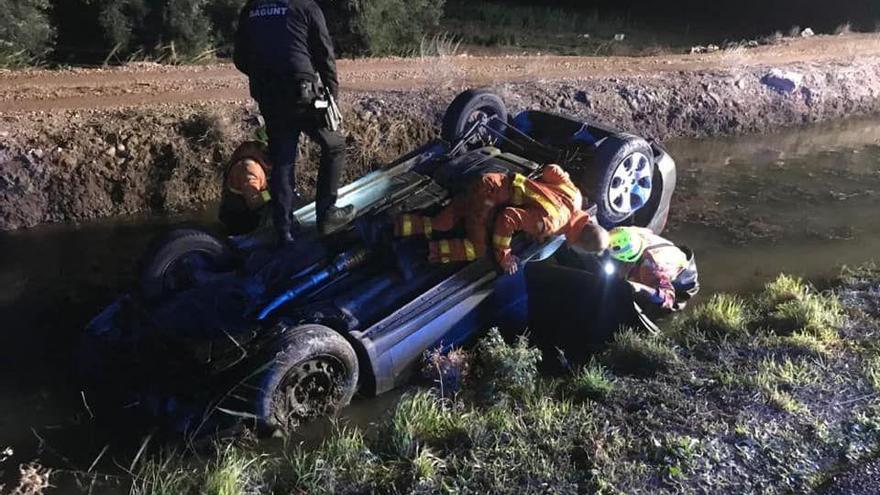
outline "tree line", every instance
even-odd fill
[[[44,63],[75,64],[117,63],[132,60],[151,60],[173,63],[191,62],[215,56],[228,56],[231,52],[239,11],[247,0],[0,0],[0,66],[11,67]],[[428,31],[437,26],[443,14],[444,0],[317,0],[324,10],[341,56],[404,54],[415,49]]]

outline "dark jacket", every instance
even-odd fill
[[[338,92],[338,81],[333,46],[322,11],[313,0],[249,0],[241,11],[235,39],[234,62],[236,67],[250,78],[252,83],[270,83],[277,80],[304,79],[315,81],[315,73],[319,74],[325,86],[336,96]]]

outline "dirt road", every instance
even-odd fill
[[[704,55],[673,55],[643,58],[517,57],[353,60],[340,62],[349,164],[342,179],[346,183],[437,136],[437,127],[449,102],[466,86],[488,85],[502,97],[511,111],[541,108],[659,139],[773,131],[788,126],[880,113],[880,34],[786,40],[775,45],[722,51]],[[50,71],[0,72],[0,232],[47,223],[75,221],[142,212],[165,212],[187,209],[218,197],[226,160],[235,145],[254,132],[256,111],[248,96],[245,78],[229,65],[175,67],[141,64],[121,68]],[[770,66],[801,74],[802,82],[796,91],[780,92],[763,82]],[[298,171],[298,187],[308,195],[315,187],[315,149],[306,147]]]
[[[733,69],[815,62],[838,62],[845,64],[855,58],[880,56],[880,34],[858,34],[843,36],[819,36],[803,39],[788,39],[774,45],[727,50],[701,55],[671,55],[655,57],[552,57],[530,56],[480,57],[463,56],[426,59],[380,59],[342,60],[339,64],[343,88],[350,91],[405,90],[454,85],[472,85],[533,80],[576,80],[601,77]],[[172,67],[155,64],[137,64],[125,67],[104,69],[41,70],[0,72],[0,113],[9,113],[66,109],[88,109],[243,100],[248,97],[246,79],[229,64]]]

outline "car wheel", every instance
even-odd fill
[[[149,300],[162,299],[197,286],[204,282],[206,275],[228,272],[235,268],[235,256],[225,241],[207,232],[194,229],[177,229],[161,238],[148,253],[142,262],[140,285],[142,295]]]
[[[629,218],[648,203],[652,195],[654,184],[654,163],[652,150],[648,142],[641,138],[631,135],[621,134],[607,137],[599,144],[592,167],[587,171],[585,184],[588,192],[588,199],[596,203],[599,223],[609,229]]]
[[[350,402],[356,390],[358,379],[358,361],[354,349],[338,332],[321,325],[309,324],[290,329],[285,333],[275,356],[259,379],[256,414],[264,427],[288,433],[310,419],[334,414]]]
[[[470,129],[477,122],[486,121],[492,117],[498,117],[502,122],[507,122],[508,114],[505,104],[499,96],[486,89],[470,89],[458,95],[449,106],[443,118],[441,136],[446,142],[454,142]],[[481,135],[475,137],[475,143],[486,144],[492,136]]]

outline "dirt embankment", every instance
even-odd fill
[[[636,58],[501,57],[495,58],[460,57],[423,60],[392,60],[342,61],[341,66],[351,163],[345,177],[349,180],[434,136],[443,111],[456,93],[469,86],[490,85],[502,95],[512,110],[543,108],[598,121],[660,139],[682,136],[697,137],[723,133],[764,132],[784,126],[834,119],[880,111],[880,38],[876,34],[788,41],[776,46],[730,50],[708,55]],[[173,68],[141,66],[122,69],[49,72],[0,73],[0,231],[53,222],[72,221],[146,211],[177,209],[218,197],[224,160],[233,145],[253,131],[255,110],[247,97],[245,80],[227,66]],[[796,91],[782,93],[761,82],[771,68],[781,68],[804,76]],[[300,171],[301,188],[309,192],[314,182],[313,149],[306,149]]]

